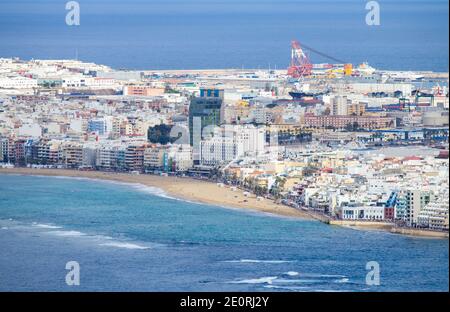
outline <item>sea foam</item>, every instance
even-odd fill
[[[47,233],[49,233],[57,236],[68,237],[77,237],[86,236],[87,234],[78,231],[70,230],[64,231],[66,230],[62,230],[60,231],[52,231]]]
[[[286,275],[291,276],[297,276],[300,274],[298,272],[294,271],[293,271],[286,272]]]
[[[311,289],[309,287],[305,286],[289,286],[271,285],[266,285],[263,287],[271,289],[290,290],[293,291],[299,291]]]
[[[46,224],[42,224],[33,222],[33,226],[36,227],[47,229],[60,229],[63,227],[59,226]]]
[[[274,280],[278,279],[277,278],[277,276],[268,276],[270,277],[265,277],[250,279],[245,279],[236,281],[232,281],[229,283],[238,284],[272,284]]]
[[[150,247],[141,245],[135,243],[118,241],[114,240],[113,237],[102,235],[92,235],[78,231],[74,230],[54,230],[57,229],[62,229],[62,227],[60,226],[45,224],[41,224],[33,222],[32,226],[38,228],[50,230],[45,232],[48,234],[53,235],[61,237],[76,238],[80,238],[88,242],[102,246],[121,248],[128,249],[139,249],[141,250],[146,249],[150,249]],[[154,244],[152,245],[156,246],[159,244]]]
[[[103,243],[99,245],[104,246],[121,248],[130,249],[139,249],[141,250],[146,249],[150,249],[150,247],[138,245],[138,244],[123,242],[110,242],[108,243]]]
[[[278,284],[285,284],[302,283],[319,283],[324,282],[323,280],[315,279],[277,279],[277,280],[273,282],[276,282]]]
[[[266,260],[248,259],[242,259],[238,260],[227,260],[222,262],[233,263],[260,263],[275,264],[288,263],[293,262],[295,261],[285,260]]]
[[[349,281],[349,279],[347,278],[343,278],[341,279],[335,280],[335,283],[348,283]]]

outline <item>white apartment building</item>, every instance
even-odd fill
[[[86,77],[81,75],[76,75],[78,76],[67,76],[62,78],[62,87],[65,88],[74,88],[85,87],[87,78]]]
[[[413,226],[418,224],[418,217],[422,209],[429,203],[434,201],[436,196],[431,192],[418,189],[414,189],[410,188],[412,189],[403,190],[399,193],[397,201],[395,208],[395,219],[404,221],[408,226]]]
[[[384,220],[384,206],[361,206],[359,207],[342,207],[342,219],[347,220],[375,220],[380,221]]]
[[[236,140],[232,138],[222,137],[217,136],[205,141],[201,141],[200,148],[200,160],[202,165],[216,166],[226,162],[229,162],[235,159],[238,155],[242,155],[243,151],[242,147]]]
[[[211,138],[201,141],[200,148],[200,160],[203,165],[210,166],[215,166],[228,163],[241,157],[246,156],[251,156],[256,157],[264,153],[265,137],[265,131],[263,127],[247,126],[235,125],[237,126],[228,126],[215,129]]]
[[[31,123],[33,124],[25,124],[21,126],[18,130],[18,134],[19,136],[32,137],[40,137],[42,134],[42,129],[40,125],[36,123]]]
[[[115,79],[109,78],[89,77],[88,76],[85,80],[85,85],[90,88],[97,89],[115,89],[119,87],[120,86]]]
[[[331,114],[334,115],[347,115],[347,109],[348,101],[347,97],[337,95],[339,96],[335,96],[331,101]]]
[[[119,144],[104,144],[98,147],[96,151],[95,163],[97,168],[104,170],[118,169],[123,167],[125,151],[126,151],[126,145],[118,143]]]
[[[8,89],[28,89],[37,88],[38,86],[38,81],[35,79],[25,77],[21,77],[20,76],[16,77],[0,77],[0,90],[1,88]]]
[[[178,171],[185,171],[192,167],[193,165],[193,158],[192,154],[193,152],[192,147],[188,144],[178,144],[176,145],[171,145],[168,151],[168,156],[175,164],[177,172]]]
[[[160,169],[164,167],[167,153],[166,152],[166,147],[160,146],[151,146],[153,147],[149,147],[144,150],[144,167],[146,170],[151,169]]]
[[[256,123],[261,124],[265,124],[271,121],[270,116],[268,116],[266,108],[263,106],[256,106],[258,107],[254,107],[250,112],[250,116],[252,120]]]
[[[72,119],[71,118],[69,127],[71,131],[73,131],[77,133],[83,133],[87,131],[88,125],[88,121],[85,119],[79,118],[77,119]]]
[[[60,124],[56,122],[51,122],[47,124],[46,123],[45,127],[47,131],[48,134],[61,134],[61,132],[62,128]]]
[[[426,205],[420,212],[417,218],[418,225],[421,226],[436,230],[449,230],[449,196],[448,189],[439,199]]]
[[[91,144],[86,144],[83,146],[82,161],[82,166],[87,167],[95,167],[96,165],[97,150],[98,146],[96,143],[89,143]]]
[[[115,89],[120,87],[120,85],[115,79],[111,78],[105,78],[93,77],[82,75],[74,75],[70,76],[66,76],[62,78],[62,87],[67,88],[83,88],[83,87],[95,89]]]

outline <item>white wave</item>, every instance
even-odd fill
[[[305,286],[288,286],[270,285],[266,285],[263,287],[267,288],[274,289],[293,290],[296,291],[309,289],[309,287]]]
[[[97,235],[98,238],[106,240],[112,240],[113,238],[113,237],[101,235]]]
[[[58,236],[69,237],[75,237],[86,236],[86,234],[78,231],[73,231],[68,230],[70,231],[51,231],[47,233],[53,234]]]
[[[177,199],[175,198],[170,196],[162,189],[157,187],[147,186],[142,184],[136,183],[121,183],[123,184],[127,184],[131,186],[138,191],[147,193],[149,194],[172,199]]]
[[[232,281],[229,283],[238,284],[272,284],[273,282],[273,281],[277,279],[277,276],[270,276],[268,277],[264,277],[252,279],[247,279],[236,281]]]
[[[10,228],[6,227],[1,227],[2,230],[8,230]]]
[[[238,260],[227,260],[222,262],[233,263],[262,263],[275,264],[288,263],[293,262],[295,261],[283,260],[266,260],[248,259],[242,259]]]
[[[140,250],[153,248],[154,247],[160,247],[164,246],[163,244],[153,243],[138,244],[127,241],[121,241],[117,240],[110,236],[102,235],[89,234],[74,230],[61,230],[64,228],[60,226],[42,223],[32,222],[30,226],[30,223],[24,224],[25,228],[31,228],[35,231],[49,235],[53,235],[55,236],[74,239],[78,239],[93,245],[101,246],[105,246],[128,249],[140,249]],[[2,225],[1,229],[8,229],[10,228]]]
[[[138,245],[138,244],[123,242],[112,242],[108,243],[103,243],[99,245],[104,246],[105,246],[121,248],[130,249],[150,249],[150,247]]]
[[[349,281],[349,279],[347,278],[343,278],[341,279],[335,280],[335,283],[348,283]]]
[[[33,222],[33,226],[41,228],[50,229],[60,229],[63,227],[59,226],[52,225],[46,224],[41,224]]]
[[[323,280],[313,279],[278,279],[274,281],[274,282],[278,284],[284,284],[301,283],[319,283],[323,282]]]
[[[49,231],[47,233],[63,237],[79,237],[92,243],[99,244],[97,245],[103,246],[120,248],[129,249],[139,249],[141,250],[146,249],[150,249],[150,247],[141,245],[134,243],[128,242],[114,241],[112,237],[108,236],[100,235],[90,235],[77,231]],[[155,246],[158,244],[154,244]]]
[[[351,292],[351,290],[345,290],[329,289],[316,289],[312,291],[317,292]]]
[[[298,272],[294,271],[291,271],[284,273],[289,276],[297,276],[300,274]]]
[[[347,276],[343,275],[333,274],[328,274],[310,273],[302,273],[301,275],[305,277],[309,277],[324,278],[344,278]]]

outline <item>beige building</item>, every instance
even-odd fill
[[[163,88],[158,88],[149,86],[133,85],[128,85],[123,88],[123,93],[124,95],[133,96],[161,96],[165,93],[165,89]]]

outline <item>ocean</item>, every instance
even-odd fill
[[[0,291],[351,291],[448,291],[448,240],[407,237],[379,231],[367,231],[326,225],[319,222],[296,219],[240,210],[193,203],[171,198],[158,189],[139,185],[75,178],[8,175],[0,175]],[[77,261],[80,267],[80,285],[68,286],[65,281],[68,261]],[[366,285],[366,264],[371,261],[378,262],[380,270],[380,285]]]
[[[365,8],[367,1],[361,0],[192,0],[132,0],[128,1],[110,0],[80,0],[80,26],[67,26],[65,22],[66,15],[65,0],[1,0],[0,5],[0,57],[19,57],[25,59],[73,59],[77,57],[81,60],[127,69],[195,69],[218,68],[287,68],[290,56],[290,41],[296,39],[334,58],[355,64],[367,61],[376,68],[395,70],[427,70],[448,72],[449,46],[449,4],[447,0],[380,0],[380,26],[368,26],[365,21],[368,12]],[[310,57],[314,64],[331,61],[311,52]]]

